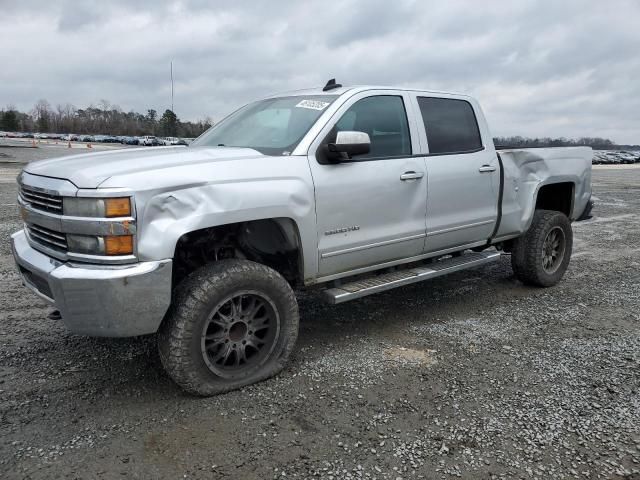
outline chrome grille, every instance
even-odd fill
[[[68,249],[66,235],[62,233],[34,224],[26,224],[26,228],[29,238],[34,242],[53,250],[66,253],[67,249]]]
[[[59,214],[63,214],[63,203],[62,196],[46,193],[32,189],[24,185],[21,184],[19,194],[23,202],[29,204],[34,209]]]

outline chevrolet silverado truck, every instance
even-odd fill
[[[12,248],[24,285],[55,306],[68,330],[81,335],[118,337],[156,334],[161,360],[171,378],[185,390],[200,395],[211,395],[235,389],[267,378],[281,371],[292,351],[298,335],[299,312],[294,291],[314,286],[327,301],[334,304],[497,261],[509,253],[515,276],[525,284],[542,287],[554,286],[567,270],[572,250],[572,221],[588,217],[591,206],[591,148],[496,149],[478,101],[466,95],[387,87],[343,87],[332,80],[324,87],[269,97],[241,107],[187,146],[91,153],[29,163],[19,175],[19,205],[25,228],[11,236]]]

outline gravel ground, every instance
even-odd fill
[[[324,478],[328,479],[495,478],[640,478],[640,215],[640,168],[594,169],[595,219],[575,225],[575,253],[565,279],[556,287],[544,290],[525,287],[513,278],[508,258],[491,266],[419,284],[334,307],[320,303],[315,293],[300,294],[301,328],[298,347],[288,368],[275,379],[215,398],[201,399],[184,395],[162,372],[153,337],[126,339],[94,339],[69,335],[60,323],[45,318],[47,306],[21,286],[9,252],[8,235],[20,227],[15,204],[17,165],[0,165],[0,478],[236,478],[243,479]]]

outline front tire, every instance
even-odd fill
[[[514,241],[511,258],[512,267],[516,277],[525,284],[542,287],[549,287],[555,285],[560,281],[568,267],[572,251],[573,236],[570,222],[566,215],[558,211],[542,210],[536,210],[530,228],[525,234]]]
[[[185,390],[196,395],[209,396],[230,391],[265,379],[277,374],[283,369],[297,339],[299,316],[295,295],[287,282],[278,272],[264,265],[244,260],[223,260],[205,266],[194,272],[178,286],[171,309],[161,326],[158,337],[159,354],[163,365],[170,377]]]

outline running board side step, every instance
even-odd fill
[[[451,257],[423,266],[383,274],[356,281],[325,290],[323,294],[324,300],[332,304],[337,304],[352,300],[398,287],[411,284],[489,263],[494,262],[500,259],[501,253],[496,251],[489,252],[470,253],[457,257]]]

